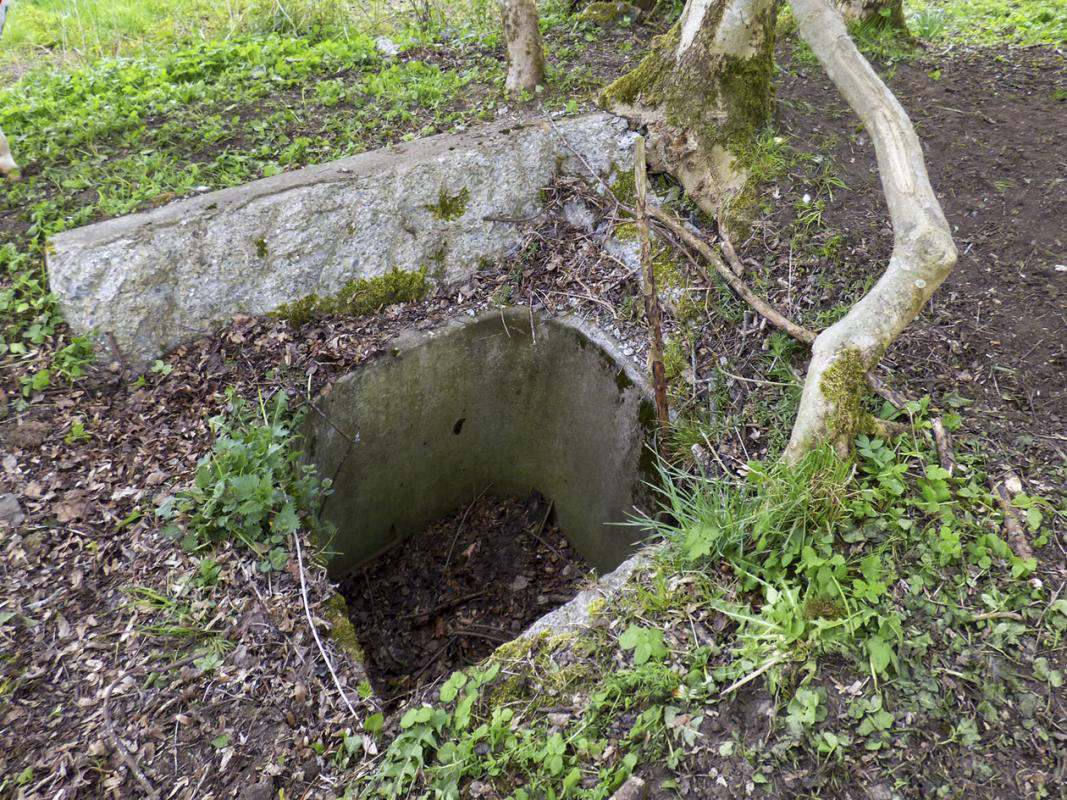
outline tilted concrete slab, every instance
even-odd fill
[[[554,126],[543,120],[519,124],[498,124],[457,135],[441,135],[283,174],[52,236],[47,251],[48,278],[67,322],[76,332],[110,334],[132,367],[139,369],[178,343],[215,330],[238,313],[261,314],[313,293],[329,297],[351,280],[376,277],[392,269],[414,270],[427,266],[435,279],[450,281],[471,275],[483,259],[496,259],[520,242],[521,227],[509,222],[486,220],[486,216],[527,217],[538,210],[541,190],[559,175],[592,176],[572,149],[603,177],[632,172],[633,138],[623,120],[605,113],[558,120]]]

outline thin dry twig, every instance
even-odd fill
[[[744,270],[744,266],[737,255],[725,231],[720,226],[719,237],[719,242],[723,253],[733,272],[739,277],[743,276]]]
[[[307,620],[316,644],[332,678],[335,686],[340,694],[343,701],[353,718],[358,720],[358,716],[345,691],[330,659],[322,643],[314,622],[309,603],[307,585],[302,555],[302,549],[300,544],[298,532],[294,532],[293,537],[297,554],[302,601]]]
[[[757,678],[769,669],[783,660],[777,656],[770,659],[757,669],[732,684],[721,692],[722,695],[726,695]]]
[[[802,342],[810,345],[817,338],[815,333],[791,321],[759,297],[726,265],[721,257],[705,242],[686,228],[671,212],[653,206],[648,208],[648,214],[672,231],[681,241],[698,252],[716,271],[728,285],[754,309],[775,326]]]
[[[105,690],[102,700],[102,715],[106,731],[115,749],[119,754],[127,768],[144,790],[151,800],[158,800],[160,796],[139,767],[128,748],[116,732],[111,719],[109,707],[110,698],[114,688],[125,676],[109,684]]]
[[[444,568],[447,570],[449,566],[455,545],[463,529],[463,527],[471,511],[475,505],[486,493],[492,484],[485,487],[471,502],[467,507],[462,516],[458,524],[447,555]]]
[[[636,204],[635,219],[639,237],[642,280],[642,291],[649,338],[649,365],[651,370],[657,417],[661,430],[668,430],[670,423],[664,361],[661,316],[652,263],[649,229],[647,219],[647,175],[645,159],[645,143],[643,137],[638,136],[635,145],[635,164],[634,168]]]

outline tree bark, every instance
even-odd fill
[[[817,335],[798,412],[784,458],[793,463],[822,442],[830,442],[840,454],[848,454],[854,436],[865,428],[862,401],[866,395],[866,373],[875,366],[894,339],[913,320],[954,267],[957,254],[947,221],[930,184],[918,138],[904,109],[855,47],[838,12],[825,0],[789,0],[801,34],[872,138],[894,233],[894,246],[885,272],[875,286],[838,322]]]
[[[834,0],[835,6],[846,22],[856,21],[894,29],[906,34],[908,30],[903,10],[903,0]]]
[[[775,8],[775,0],[688,0],[679,21],[664,35],[656,39],[651,50],[638,67],[608,86],[600,96],[600,105],[647,128],[649,166],[673,175],[704,211],[721,220],[728,217],[732,206],[745,187],[747,176],[743,157],[758,130],[766,123],[771,109]]]
[[[20,176],[20,171],[18,166],[12,157],[7,140],[1,129],[0,132],[0,173],[10,180],[15,181],[19,180]]]
[[[516,94],[524,90],[533,91],[537,86],[545,83],[545,66],[543,45],[539,27],[539,18],[534,0],[499,0],[503,19],[503,28],[508,54],[508,71],[506,79],[506,88],[509,93]]]

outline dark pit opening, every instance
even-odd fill
[[[516,637],[536,620],[571,599],[587,580],[592,566],[577,555],[559,527],[552,503],[535,490],[527,498],[503,497],[486,492],[429,525],[365,565],[353,569],[339,580],[339,588],[347,603],[352,624],[366,655],[365,667],[375,691],[388,708],[418,688],[487,657],[494,649]]]

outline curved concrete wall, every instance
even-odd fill
[[[399,337],[390,353],[337,381],[308,418],[306,452],[323,477],[334,478],[334,491],[324,506],[323,517],[337,527],[331,571],[339,575],[491,487],[494,493],[524,495],[535,489],[554,500],[561,527],[578,552],[602,572],[611,570],[630,554],[643,534],[639,527],[614,525],[632,516],[634,507],[650,508],[651,453],[646,446],[654,414],[644,380],[603,334],[573,319],[531,319],[528,310],[513,309],[447,325],[439,330]]]

